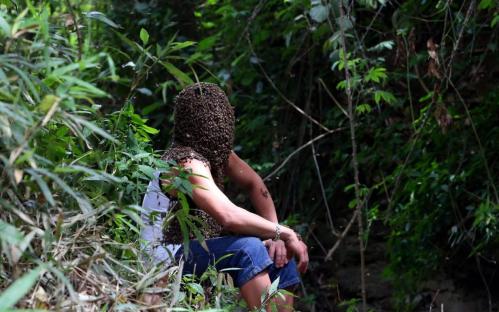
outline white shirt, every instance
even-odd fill
[[[144,223],[144,226],[141,230],[141,236],[142,240],[141,244],[146,253],[151,256],[151,261],[156,265],[161,263],[167,265],[171,263],[175,254],[182,245],[170,244],[163,245],[163,237],[162,224],[170,206],[170,199],[161,190],[159,179],[160,172],[154,172],[155,179],[151,180],[148,186],[142,205],[144,212],[140,215]],[[151,212],[153,214],[150,219]]]

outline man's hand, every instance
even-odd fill
[[[285,242],[285,245],[290,252],[297,257],[298,262],[297,267],[299,272],[301,273],[305,273],[308,267],[309,260],[308,253],[308,248],[305,243],[301,240],[297,238],[293,238]]]
[[[266,247],[268,250],[270,258],[274,261],[276,268],[280,268],[286,265],[288,262],[287,252],[286,247],[284,241],[280,240],[273,241],[275,240],[269,239],[268,239],[263,242]]]

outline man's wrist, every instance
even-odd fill
[[[281,230],[280,237],[284,242],[287,242],[298,238],[295,232],[291,229],[287,227],[283,226],[281,226]]]
[[[282,227],[279,223],[275,223],[276,227],[276,231],[275,235],[273,239],[273,241],[276,241],[281,239]]]

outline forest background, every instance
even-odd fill
[[[311,248],[310,270],[297,293],[300,311],[429,311],[445,301],[442,294],[455,288],[476,298],[481,311],[497,311],[499,220],[498,176],[499,126],[498,42],[499,6],[495,0],[466,1],[306,0],[190,1],[0,0],[0,231],[1,249],[0,282],[0,310],[23,309],[140,310],[146,308],[144,294],[158,292],[163,297],[156,307],[180,310],[237,310],[240,303],[228,277],[211,269],[199,279],[181,279],[175,268],[149,267],[141,261],[139,239],[141,199],[154,170],[167,170],[173,165],[158,160],[171,138],[173,97],[184,86],[197,81],[213,81],[225,89],[237,115],[236,150],[264,178],[276,202],[280,219],[300,232]],[[175,185],[188,196],[191,186],[180,177]],[[166,288],[156,288],[156,281],[167,275],[172,281]],[[235,202],[248,207],[246,199],[229,188]],[[187,229],[196,230],[196,222],[183,215]]]

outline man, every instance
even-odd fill
[[[190,182],[196,186],[192,191],[191,213],[203,221],[202,233],[206,239],[207,252],[192,235],[183,273],[202,273],[210,263],[215,264],[218,269],[229,268],[241,268],[230,273],[234,280],[249,308],[260,307],[261,294],[268,289],[272,281],[279,277],[279,289],[290,289],[299,283],[298,271],[304,273],[308,265],[308,256],[307,247],[293,230],[279,224],[272,199],[262,180],[254,170],[233,152],[234,128],[234,113],[224,92],[217,85],[206,83],[198,83],[187,87],[177,95],[175,102],[173,142],[164,154],[163,159],[177,162],[181,167],[192,172]],[[247,192],[256,213],[252,213],[233,204],[222,191],[225,177]],[[174,248],[183,242],[179,221],[174,219],[162,234],[162,239],[177,258],[183,254],[182,249]],[[292,311],[293,301],[292,296],[286,296],[285,300],[278,302],[279,311]],[[170,209],[180,209],[175,192],[167,194]],[[162,182],[168,184],[173,175]],[[221,258],[229,253],[233,256]]]

